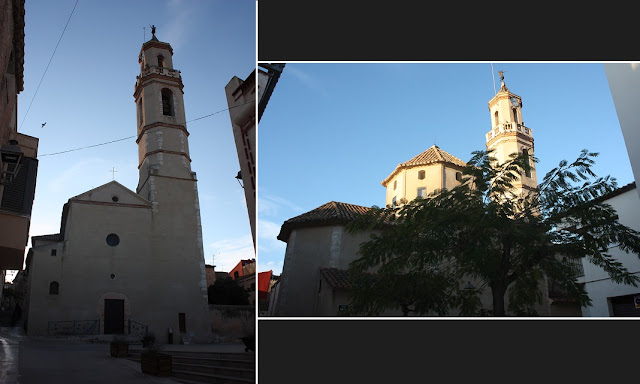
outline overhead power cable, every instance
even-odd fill
[[[53,153],[45,154],[41,154],[37,157],[50,156],[81,150],[96,147],[109,144],[118,142],[130,139],[137,137],[136,135],[126,137],[114,140],[97,144],[82,147],[63,151]],[[203,116],[189,120],[180,124],[185,124],[191,122],[203,119],[231,109],[235,108],[255,102],[253,99],[252,101],[228,108]]]
[[[77,0],[73,8],[69,17],[56,46],[47,65],[40,81],[35,91],[32,99],[20,125],[20,130],[25,121],[31,107],[40,87],[49,67],[56,52],[68,25],[75,10],[79,0]]]

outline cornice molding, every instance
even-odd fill
[[[138,166],[138,169],[140,169],[144,163],[147,157],[159,153],[164,153],[183,156],[189,160],[190,163],[192,161],[188,155],[184,152],[173,151],[169,150],[162,149],[158,149],[150,152],[145,153]],[[158,175],[153,175],[156,176]]]
[[[158,127],[161,127],[173,129],[177,129],[183,131],[187,136],[188,138],[189,134],[189,133],[184,125],[167,123],[161,122],[156,122],[144,126],[141,130],[136,140],[137,145],[140,141],[147,130]]]

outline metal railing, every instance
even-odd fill
[[[84,335],[89,335],[100,334],[100,319],[95,320],[82,320],[60,321],[48,321],[48,327],[47,334],[50,336]]]
[[[143,324],[129,319],[128,324],[128,335],[133,336],[137,336],[141,338],[145,336],[147,333],[148,329],[148,325]]]
[[[80,320],[58,321],[48,321],[48,325],[47,334],[50,336],[61,336],[84,335],[98,335],[102,333],[100,319],[94,320]],[[138,337],[142,338],[148,331],[148,325],[129,319],[125,330],[127,335]]]

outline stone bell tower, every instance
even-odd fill
[[[525,126],[522,115],[522,101],[521,97],[513,93],[506,87],[502,71],[500,71],[501,87],[499,91],[488,103],[491,119],[491,129],[486,135],[486,144],[487,150],[494,150],[493,156],[501,163],[510,159],[510,155],[514,153],[525,153],[530,156],[534,156],[534,141],[531,129]],[[530,161],[531,168],[529,172],[524,173],[521,179],[514,182],[515,194],[518,195],[537,186],[535,163]]]
[[[163,297],[166,307],[170,309],[167,314],[175,331],[189,334],[195,331],[196,335],[205,335],[210,331],[207,297],[206,277],[196,173],[191,168],[183,95],[183,86],[180,71],[174,69],[172,59],[173,50],[169,43],[159,41],[155,35],[155,27],[152,26],[153,37],[143,44],[139,55],[140,73],[136,81],[134,95],[137,113],[137,139],[139,159],[139,180],[136,193],[152,203],[152,228],[151,249],[154,261],[154,276],[152,284],[157,280],[172,287],[172,297]]]

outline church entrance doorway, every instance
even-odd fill
[[[124,300],[118,299],[105,299],[104,306],[104,334],[124,334]]]

